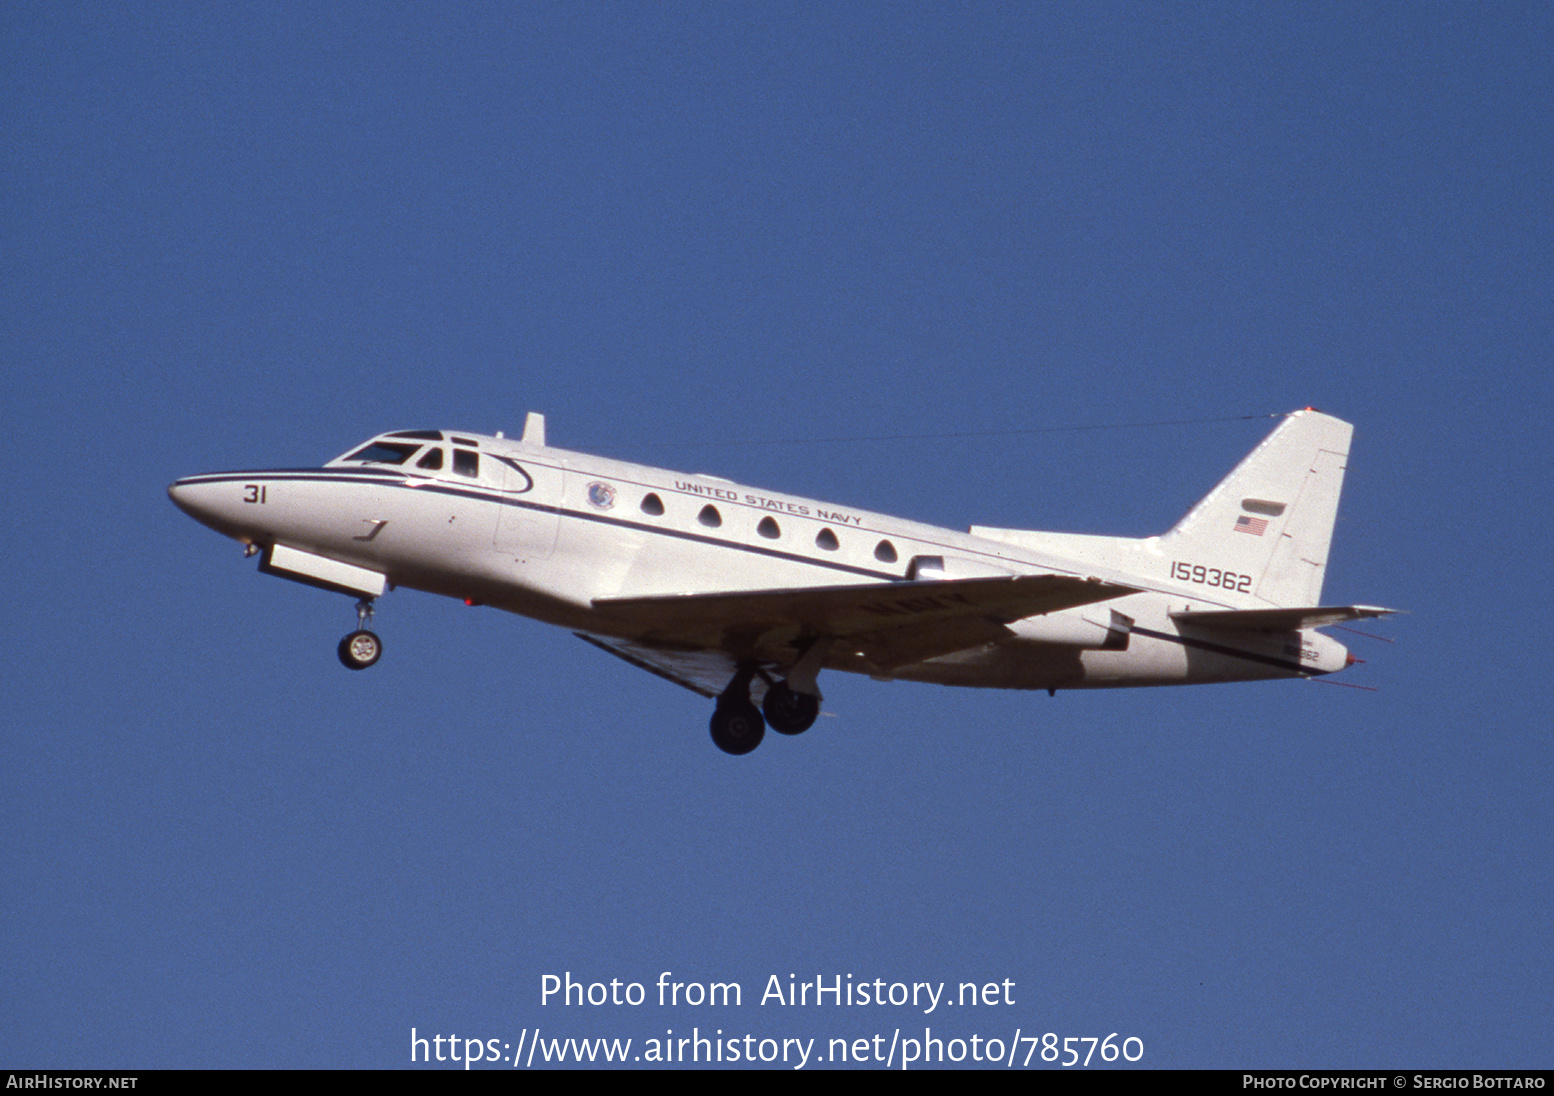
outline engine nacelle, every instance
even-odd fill
[[[1055,612],[1023,619],[1008,625],[1021,640],[1093,650],[1126,650],[1129,642],[1134,619],[1107,607],[1086,607]]]

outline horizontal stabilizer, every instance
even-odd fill
[[[1293,631],[1394,614],[1400,610],[1369,606],[1345,606],[1238,610],[1190,611],[1171,612],[1170,617],[1178,623],[1217,629],[1244,631]]]

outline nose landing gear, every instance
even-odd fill
[[[353,670],[363,670],[375,664],[382,655],[382,641],[376,634],[366,628],[373,615],[372,599],[366,598],[356,603],[358,628],[343,638],[337,648],[338,657],[344,666]]]

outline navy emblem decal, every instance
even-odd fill
[[[614,488],[605,483],[596,481],[588,485],[587,490],[588,501],[598,509],[609,509],[614,505],[616,493]]]

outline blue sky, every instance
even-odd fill
[[[932,1028],[942,1037],[1137,1036],[1150,1066],[1548,1067],[1551,1018],[1548,480],[1554,181],[1549,13],[1539,5],[507,4],[10,4],[0,18],[4,136],[0,319],[6,420],[24,463],[4,484],[5,709],[0,1064],[17,1067],[404,1066],[416,1031],[516,1042],[519,1032],[646,1039],[693,1029],[820,1040]],[[1325,600],[1404,606],[1343,679],[1376,692],[1297,682],[1083,694],[963,692],[829,674],[826,716],[810,734],[729,759],[708,742],[706,702],[539,624],[406,591],[380,602],[381,665],[348,675],[332,649],[355,619],[347,599],[272,579],[167,503],[166,484],[196,471],[319,463],[383,428],[519,430],[528,409],[547,413],[552,443],[924,520],[1140,536],[1164,531],[1274,424],[1266,416],[1310,404],[1357,424]],[[1014,1003],[971,1012],[759,1006],[769,976],[1012,983]],[[666,969],[684,981],[741,983],[739,1009],[542,1005],[543,975],[654,984]]]

